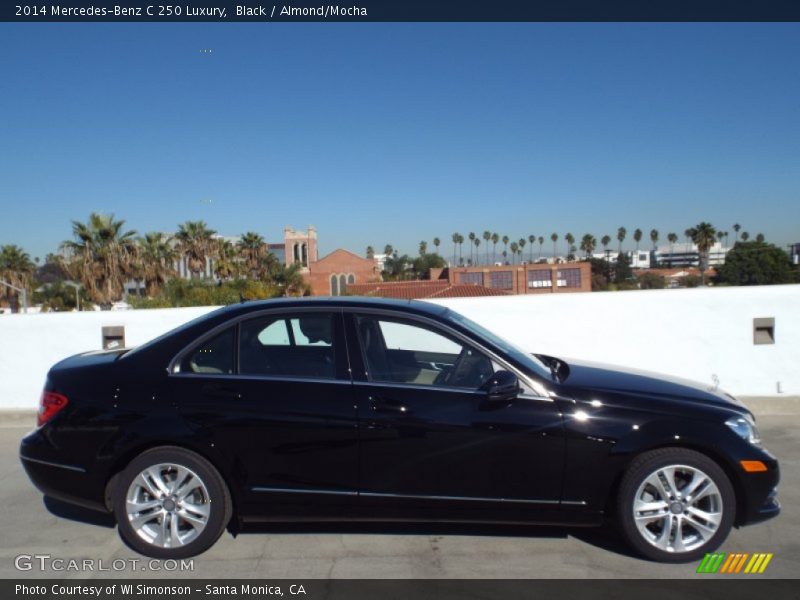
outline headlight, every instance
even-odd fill
[[[759,432],[753,419],[747,415],[743,415],[728,419],[725,424],[731,428],[737,435],[755,445],[759,445],[761,441]]]

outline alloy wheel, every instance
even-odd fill
[[[632,510],[635,523],[640,535],[651,545],[665,552],[676,553],[691,552],[709,541],[716,534],[722,520],[724,507],[720,490],[710,476],[697,468],[686,465],[669,465],[657,469],[643,479],[634,496]]]
[[[186,545],[196,539],[202,532],[208,523],[211,510],[210,495],[206,485],[196,473],[184,466],[170,463],[160,463],[145,468],[131,482],[126,495],[126,513],[131,526],[137,535],[147,543],[162,548],[174,548]]]

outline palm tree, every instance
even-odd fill
[[[533,263],[532,255],[533,251],[533,245],[535,244],[536,240],[536,236],[532,234],[528,236],[529,248],[529,263]]]
[[[608,245],[610,244],[611,240],[611,236],[607,235],[604,235],[601,239],[601,245],[602,245],[604,249],[604,253],[606,256],[607,259],[608,257]]]
[[[310,289],[303,276],[302,271],[302,267],[300,263],[295,263],[288,266],[282,266],[277,272],[275,276],[275,282],[283,291],[284,296],[299,296],[306,295]]]
[[[495,232],[496,233],[492,233],[491,240],[493,245],[492,254],[492,263],[496,262],[495,258],[496,256],[496,247],[497,243],[501,240],[499,234]]]
[[[384,248],[384,253],[387,257],[391,257],[393,255],[394,251],[392,244],[386,244]]]
[[[553,244],[553,261],[555,264],[556,258],[556,244],[558,240],[558,234],[554,232],[554,233],[551,234],[550,238]]]
[[[570,253],[571,255],[571,249],[575,241],[575,240],[574,236],[570,233],[569,232],[565,234],[564,238],[567,243],[567,251],[566,255],[568,260]]]
[[[741,240],[744,242],[748,241],[750,234],[746,231],[745,231],[741,233]]]
[[[0,279],[14,287],[20,289],[29,290],[36,268],[28,253],[18,246],[13,244],[0,246]],[[0,297],[5,297],[11,309],[19,310],[20,301],[19,296],[21,292],[6,286],[0,286]]]
[[[216,240],[214,255],[216,259],[213,268],[213,273],[221,280],[228,280],[238,278],[242,267],[240,255],[236,247],[230,242],[221,238]]]
[[[674,245],[679,239],[677,234],[673,232],[670,232],[667,237],[667,239],[670,245],[670,254],[669,267],[673,267],[672,266],[674,251]]]
[[[657,249],[657,243],[659,239],[659,234],[658,230],[652,228],[649,234],[650,239],[653,245],[653,251],[654,253]]]
[[[687,228],[684,232],[684,237],[685,235],[687,245],[691,244],[691,239],[693,236],[693,229],[691,228]]]
[[[473,256],[472,251],[473,253],[472,244],[476,238],[476,234],[474,232],[470,232],[468,235],[468,239],[470,240],[470,264],[474,264],[472,256]]]
[[[545,240],[543,236],[539,236],[538,239],[539,249],[538,258],[541,259],[541,255],[543,246],[543,244]]]
[[[526,244],[526,240],[524,238],[520,238],[518,242],[520,257],[521,258],[524,248]]]
[[[636,252],[638,253],[639,249],[639,245],[643,236],[643,233],[641,229],[638,228],[634,230],[633,238],[636,243]]]
[[[623,227],[619,227],[617,233],[617,239],[619,243],[618,248],[618,253],[621,254],[622,252],[622,244],[626,238],[627,230]]]
[[[204,221],[188,221],[180,225],[175,237],[177,239],[179,252],[187,258],[187,265],[191,275],[201,277],[205,270],[207,259],[213,257],[214,244],[212,239],[216,232],[209,229]]]
[[[436,237],[434,237],[433,242],[435,248],[435,252],[438,256],[439,251],[439,247],[441,243],[441,242],[440,238]]]
[[[725,232],[719,231],[717,233],[717,238],[718,242],[722,247],[724,236],[725,238]]]
[[[739,223],[735,223],[733,226],[733,228],[736,234],[736,240],[734,241],[738,241],[739,239],[739,233],[741,229],[741,225]]]
[[[699,256],[699,267],[701,272],[702,282],[705,285],[704,273],[708,266],[709,249],[715,244],[716,229],[710,223],[702,222],[690,230],[692,235],[692,241],[697,245]]]
[[[511,242],[510,247],[512,254],[512,264],[515,264],[516,260],[516,256],[519,249],[519,246],[517,242]]]
[[[486,244],[486,263],[488,266],[489,262],[489,249],[488,245],[490,240],[491,240],[491,232],[487,230],[486,229],[483,233],[482,237],[484,241]]]
[[[419,254],[422,256],[426,254],[427,252],[427,242],[423,240],[419,244]]]
[[[457,247],[459,242],[460,234],[456,232],[457,233],[453,233],[451,238],[454,245],[453,256],[453,266],[456,266],[457,262],[456,263],[456,258],[457,254],[456,253]]]
[[[475,236],[477,237],[473,240],[473,243],[475,247],[475,251],[476,261],[480,260],[479,259],[479,251],[478,249],[481,243],[481,241],[480,237]]]
[[[238,244],[242,254],[248,274],[252,277],[256,277],[256,274],[260,267],[261,260],[268,251],[264,238],[257,233],[251,231],[242,235]]]
[[[508,235],[504,235],[502,238],[502,241],[504,245],[504,252],[503,256],[505,257],[507,256],[507,252],[508,246],[510,239]]]
[[[141,274],[144,281],[146,295],[150,297],[155,296],[159,289],[175,272],[174,263],[178,256],[174,246],[174,241],[172,237],[160,232],[151,232],[138,239],[138,259],[141,266]]]
[[[728,242],[729,232],[727,231],[724,232],[725,244],[725,248],[729,247],[728,246]]]
[[[366,258],[372,260],[374,260],[375,251],[373,247],[374,246],[368,245],[366,249]]]
[[[582,237],[580,249],[584,251],[587,259],[590,257],[594,250],[596,245],[596,241],[595,237],[587,233]]]
[[[73,239],[61,243],[61,250],[67,255],[62,262],[63,269],[73,278],[81,282],[90,299],[100,305],[108,306],[122,298],[126,278],[133,270],[133,264],[136,253],[135,230],[123,231],[125,220],[114,221],[114,215],[104,215],[92,212],[87,223],[72,221]]]
[[[756,242],[762,243],[765,241],[765,237],[763,233],[758,233],[755,239],[756,239]]]

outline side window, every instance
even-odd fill
[[[452,338],[434,328],[415,322],[377,317],[359,317],[358,329],[370,379],[377,382],[398,383],[477,389],[489,379],[495,370],[491,360],[475,349]]]
[[[334,324],[334,313],[308,313],[307,314],[272,316],[257,318],[242,322],[240,326],[239,371],[241,375],[263,375],[296,377],[335,378],[336,374],[333,338]]]
[[[235,327],[230,327],[223,332],[201,344],[186,356],[181,364],[180,373],[230,374],[234,374],[234,353]]]

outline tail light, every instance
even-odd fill
[[[37,427],[41,427],[49,421],[68,404],[68,399],[64,396],[54,392],[44,391],[41,396],[39,408],[37,416]]]

